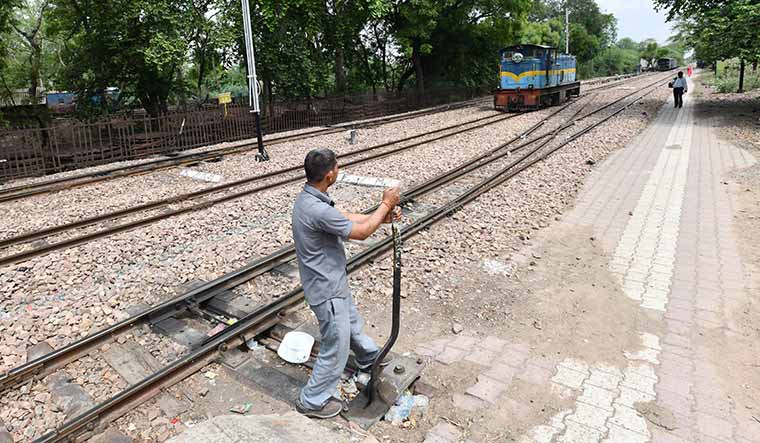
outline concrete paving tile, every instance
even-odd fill
[[[497,359],[498,362],[515,367],[519,367],[523,365],[529,353],[529,349],[526,350],[525,347],[517,345],[507,345],[501,352]]]
[[[554,437],[562,430],[545,425],[540,425],[533,428],[529,431],[528,436],[532,442],[539,443],[550,443]]]
[[[439,435],[428,432],[423,442],[424,443],[454,443],[458,441],[458,439],[456,440],[450,440],[440,436]]]
[[[654,427],[651,431],[651,443],[691,443],[691,441],[687,441],[680,437],[665,430]]]
[[[555,366],[557,366],[557,360],[547,355],[535,355],[530,357],[527,362],[529,364],[551,370],[554,370]]]
[[[694,440],[695,443],[733,443],[736,441],[732,439],[728,440],[724,439],[720,439],[705,435],[698,435]]]
[[[572,421],[568,421],[566,427],[565,431],[557,440],[558,443],[598,443],[600,440],[603,434],[597,430],[593,429]]]
[[[677,320],[671,319],[666,318],[667,330],[672,333],[682,335],[687,335],[692,333],[691,323],[689,323]]]
[[[647,435],[648,431],[646,420],[634,409],[622,405],[614,404],[615,412],[612,418],[610,419],[609,424],[614,424],[635,432]]]
[[[702,434],[713,438],[731,441],[733,438],[733,431],[734,427],[733,424],[723,419],[710,415],[698,412],[696,415],[696,422],[698,431]]]
[[[695,368],[693,358],[686,357],[680,354],[668,350],[661,353],[660,358],[662,364],[672,363],[674,367],[681,369],[676,372],[682,374],[688,374],[692,372]],[[676,350],[681,350],[681,348],[675,347]],[[687,352],[685,349],[683,352]]]
[[[587,377],[588,373],[579,372],[561,365],[557,367],[557,371],[551,380],[556,383],[566,386],[572,389],[580,389],[584,381]]]
[[[480,374],[477,379],[477,383],[466,390],[466,393],[479,399],[496,405],[498,398],[505,389],[506,391],[506,385],[500,382]]]
[[[607,430],[605,424],[608,418],[612,415],[612,411],[595,407],[595,406],[580,402],[575,405],[574,412],[566,418],[567,425],[571,421],[575,422],[603,433]]]
[[[415,347],[415,353],[420,356],[433,357],[437,356],[440,352],[427,347],[422,345]]]
[[[517,368],[500,363],[496,363],[490,367],[482,373],[485,376],[498,381],[506,385],[509,385],[517,372]]]
[[[453,404],[456,408],[471,412],[474,412],[487,406],[490,404],[472,395],[465,394],[461,394],[455,393],[452,397]]]
[[[622,380],[622,373],[615,374],[614,372],[604,370],[604,368],[591,368],[589,379],[585,383],[585,385],[591,385],[612,391],[616,389]]]
[[[671,355],[671,354],[687,358],[694,358],[694,351],[689,345],[685,346],[682,345],[688,343],[688,341],[680,341],[681,345],[677,345],[667,342],[663,342],[662,346],[663,350],[663,354]]]
[[[693,398],[689,395],[685,396],[662,388],[658,384],[657,391],[657,403],[675,415],[681,417],[688,417],[692,415],[693,403]]]
[[[719,398],[721,397],[708,396],[702,395],[698,389],[695,389],[693,395],[695,400],[694,405],[695,411],[717,417],[729,421],[734,421],[734,408],[732,402],[729,397]],[[758,430],[760,430],[760,424],[758,424]]]
[[[452,347],[447,346],[442,353],[436,356],[436,361],[444,364],[449,365],[462,360],[466,355],[467,351],[460,349]]]
[[[621,383],[621,387],[627,387],[631,389],[634,389],[647,394],[654,395],[654,386],[658,379],[650,377],[646,371],[641,371],[636,368],[629,367],[623,372],[625,373],[623,381]]]
[[[517,377],[521,380],[533,384],[539,385],[543,385],[547,383],[552,376],[552,372],[551,370],[528,363],[525,366],[523,372]]]
[[[447,347],[451,347],[467,351],[471,351],[472,349],[476,347],[480,340],[475,337],[463,335],[459,335],[452,341],[451,341]]]
[[[716,312],[709,311],[698,309],[695,313],[696,320],[702,320],[707,321],[712,323],[721,324],[723,323],[723,319],[721,315]]]
[[[692,321],[694,317],[692,310],[688,310],[668,307],[667,311],[665,314],[665,318],[679,321],[684,322],[688,322]]]
[[[485,349],[487,349],[498,353],[502,351],[507,344],[507,342],[494,336],[487,336],[480,342],[480,346]]]
[[[674,308],[676,309],[680,309],[692,311],[694,310],[694,303],[689,300],[689,301],[684,300],[680,298],[674,298],[670,295],[669,297],[668,309]]]
[[[606,438],[601,442],[608,443],[648,443],[650,440],[648,436],[627,429],[623,427],[611,424],[609,426],[609,431]]]
[[[439,423],[429,430],[426,437],[426,440],[432,436],[436,436],[443,439],[443,441],[450,442],[457,442],[461,435],[461,431],[453,425],[449,423],[444,421]]]
[[[631,408],[634,408],[636,403],[639,402],[645,403],[651,401],[655,399],[654,395],[649,394],[633,389],[625,387],[620,387],[620,395],[613,401],[613,405],[617,404]]]
[[[486,366],[490,365],[497,356],[496,352],[486,349],[481,348],[477,348],[465,355],[465,360],[482,366]]]
[[[625,351],[624,354],[627,360],[631,361],[645,361],[654,364],[659,364],[658,356],[660,351],[654,349],[648,348],[644,348],[635,352],[631,352]],[[645,306],[642,304],[643,308]]]

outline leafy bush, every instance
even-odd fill
[[[719,70],[719,72],[724,71],[716,77],[714,74],[705,74],[702,78],[703,83],[709,86],[719,93],[732,93],[738,91],[739,77],[739,73],[732,70]],[[748,91],[760,88],[760,70],[753,73],[749,67],[745,70],[744,85],[744,91]]]

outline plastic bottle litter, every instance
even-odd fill
[[[389,410],[384,417],[385,420],[395,425],[399,425],[412,416],[419,418],[423,417],[427,411],[429,404],[429,398],[423,395],[413,395],[408,391],[406,391]]]
[[[246,342],[246,346],[247,346],[249,350],[254,351],[260,348],[261,348],[261,346],[255,339],[251,338]]]
[[[385,420],[395,425],[399,425],[411,415],[412,408],[414,407],[414,397],[408,393],[404,393],[388,411],[384,417]]]
[[[365,386],[368,384],[371,377],[372,376],[368,373],[364,372],[358,372],[356,375],[356,383]]]

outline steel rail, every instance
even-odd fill
[[[264,257],[255,260],[247,265],[158,305],[149,308],[144,311],[93,334],[11,370],[0,376],[0,393],[11,387],[25,382],[35,376],[40,377],[50,373],[78,357],[133,326],[155,319],[169,316],[190,306],[196,306],[205,301],[291,260],[294,252],[294,247],[291,243]],[[516,136],[512,140],[470,160],[462,166],[479,160],[532,132],[543,124],[539,122],[520,136]],[[407,200],[425,193],[429,187],[431,180],[410,189],[404,196]],[[461,167],[456,167],[433,178],[438,182],[447,174],[454,174],[461,170]],[[376,206],[363,211],[367,213],[373,212]],[[554,113],[544,119],[548,120]]]
[[[234,271],[182,294],[172,299],[147,309],[142,312],[27,363],[8,371],[0,376],[0,393],[12,387],[23,383],[35,377],[42,377],[84,355],[128,329],[151,320],[167,317],[190,306],[196,306],[226,290],[233,288],[294,258],[294,247],[291,243]],[[465,163],[415,186],[403,195],[402,200],[407,202],[445,183],[445,178],[449,177],[449,182],[461,176],[463,170],[475,170],[471,166],[485,159],[481,166],[485,165],[521,149],[552,134],[557,135],[557,131],[539,136],[497,156],[492,155],[532,133],[570,104],[552,113],[520,135],[486,152],[472,158]],[[376,206],[363,211],[369,214]],[[629,95],[618,100],[626,99]],[[572,126],[566,123],[565,127]]]
[[[72,229],[88,226],[97,223],[152,209],[157,209],[172,204],[207,195],[227,190],[231,188],[302,170],[302,166],[298,165],[248,177],[224,184],[213,186],[189,193],[174,196],[132,207],[86,218],[69,223],[26,233],[0,240],[0,248],[5,248],[10,246],[35,240]],[[470,128],[466,128],[443,137],[424,141],[427,143],[500,122],[510,118],[514,118],[514,115],[506,116],[499,114],[494,114],[427,132],[406,137],[359,149],[338,155],[339,159],[347,158],[375,150],[457,128],[491,119],[497,120]],[[406,149],[415,147],[420,145],[409,145]],[[376,157],[368,157],[369,160]]]
[[[65,423],[55,430],[37,439],[34,443],[49,443],[74,440],[78,435],[94,431],[97,425],[104,426],[165,388],[182,380],[213,359],[216,354],[246,341],[246,337],[260,333],[276,324],[282,314],[300,305],[303,299],[302,288],[298,287],[288,292],[285,296],[257,309],[210,339],[202,346],[168,365],[118,394]],[[401,239],[406,240],[456,211],[492,189],[504,183],[607,121],[632,106],[639,99],[654,91],[651,90],[600,120],[588,126],[551,149],[529,160],[540,148],[535,148],[501,168],[449,202],[401,229]],[[348,260],[347,271],[352,273],[392,247],[392,236],[388,236],[353,256]]]
[[[88,226],[105,221],[119,218],[140,212],[155,209],[228,189],[283,174],[300,170],[301,166],[295,166],[255,176],[181,195],[84,219],[50,228],[39,230],[0,240],[0,248],[6,248],[15,245],[43,238],[70,230]],[[92,240],[150,224],[168,217],[179,215],[190,211],[202,209],[221,202],[230,200],[225,198],[162,214],[154,218],[143,219],[48,245],[0,258],[0,266],[16,263],[57,250],[85,243]],[[425,133],[412,136],[357,150],[337,156],[341,158],[355,155],[399,143],[427,136],[473,123],[493,118],[502,117],[496,121],[477,126],[425,141],[420,144],[425,144],[502,121],[521,114],[512,114],[506,117],[497,114],[476,119]],[[354,162],[343,163],[346,166],[385,157],[385,155],[380,154]],[[387,152],[390,154],[421,145],[415,144]],[[273,188],[267,185],[250,190],[254,193]],[[275,183],[274,187],[291,183],[298,178],[291,180],[285,180]],[[246,192],[235,194],[234,198],[239,198],[250,194]]]
[[[158,159],[145,162],[139,164],[119,167],[57,179],[0,189],[0,202],[12,201],[41,194],[63,190],[103,181],[165,169],[228,155],[252,152],[252,148],[256,147],[256,143],[245,143],[235,146],[194,153],[182,154],[170,158]],[[419,117],[475,105],[485,99],[479,98],[398,115],[346,124],[285,136],[275,137],[265,140],[268,145],[285,143],[323,135],[327,135],[344,131],[348,128],[362,128],[373,127]]]
[[[12,201],[36,195],[63,190],[103,181],[160,170],[220,157],[226,155],[237,154],[250,151],[255,145],[251,142],[237,146],[175,156],[171,158],[154,160],[132,165],[114,168],[41,182],[0,189],[0,202]],[[375,119],[338,124],[332,127],[303,132],[286,136],[275,137],[265,140],[269,144],[276,144],[340,132],[348,128],[361,128],[372,127],[441,112],[458,109],[477,104],[486,98],[481,97],[456,103]],[[612,87],[618,83],[627,81],[629,77],[623,77],[614,81],[602,82],[602,86],[586,89],[590,91]],[[54,187],[66,182],[76,182],[69,185]]]
[[[0,392],[26,381],[34,376],[43,376],[66,364],[71,360],[70,355],[79,355],[83,353],[82,348],[91,349],[110,339],[121,332],[134,326],[159,317],[167,317],[190,306],[195,306],[225,291],[256,277],[293,258],[294,248],[292,243],[264,257],[260,258],[237,270],[227,274],[167,301],[150,308],[131,317],[55,351],[11,370],[0,376]],[[463,167],[470,166],[532,133],[551,118],[566,108],[569,104],[552,113],[523,133],[500,145],[470,159],[461,165],[432,178],[408,190],[402,197],[406,202],[429,191],[435,186],[442,184],[447,176],[459,177]],[[364,210],[364,214],[372,212],[377,206]],[[530,141],[521,145],[528,145]]]
[[[194,205],[172,210],[164,213],[133,221],[24,251],[0,257],[0,266],[16,263],[57,250],[84,243],[182,214],[207,208],[220,203],[240,198],[266,190],[297,182],[305,177],[302,172],[292,176],[245,190],[225,195],[215,199],[200,202]],[[148,210],[156,209],[184,201],[215,193],[246,184],[301,170],[301,166],[291,167],[221,185],[211,187],[190,193],[113,212],[54,227],[28,233],[0,241],[0,247],[4,248],[105,221]],[[344,168],[386,157],[390,155],[501,122],[515,117],[519,114],[505,115],[498,114],[481,118],[462,124],[452,126],[357,150],[338,156],[344,158],[422,137],[489,119],[495,119],[429,139],[350,161],[341,163]]]

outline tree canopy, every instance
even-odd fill
[[[630,38],[616,45],[616,21],[613,15],[603,13],[593,0],[250,0],[257,70],[264,87],[265,104],[276,98],[305,97],[362,92],[415,90],[419,93],[446,87],[490,88],[497,82],[497,51],[504,46],[520,43],[552,44],[564,49],[564,10],[570,13],[570,52],[578,57],[581,77],[634,70],[641,50]],[[0,77],[7,86],[0,85],[0,95],[22,87],[34,96],[42,88],[77,92],[81,109],[98,102],[90,111],[103,113],[105,100],[92,100],[113,86],[121,90],[119,105],[142,107],[152,114],[164,112],[170,104],[183,106],[203,103],[221,91],[246,94],[245,56],[240,0],[6,0],[0,7]]]
[[[669,19],[676,22],[680,38],[694,50],[696,59],[706,62],[714,63],[720,60],[736,57],[742,61],[742,68],[740,74],[739,91],[742,90],[743,69],[744,61],[752,61],[756,64],[760,57],[760,41],[757,37],[757,31],[760,27],[760,2],[752,0],[654,0],[660,10],[667,10]]]

